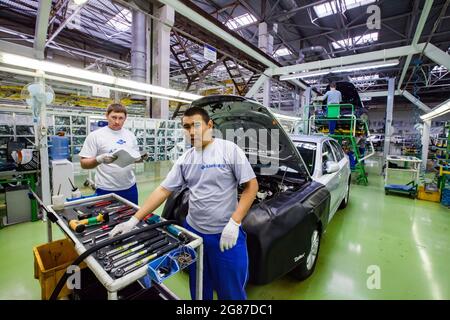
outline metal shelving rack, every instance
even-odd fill
[[[184,151],[185,147],[183,130],[180,122],[176,120],[168,120],[160,119],[128,117],[124,127],[130,130],[136,135],[139,147],[141,151],[146,150],[149,155],[148,161],[155,161],[176,160]],[[64,132],[70,139],[69,145],[71,157],[78,155],[88,133],[98,128],[98,121],[106,121],[103,114],[70,114],[66,111],[63,112],[51,111],[47,113],[47,119],[48,135],[54,135],[58,132]],[[0,159],[6,162],[8,141],[25,141],[27,148],[32,148],[35,138],[34,126],[31,111],[18,111],[4,110],[0,109]]]

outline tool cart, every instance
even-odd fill
[[[393,193],[398,194],[402,194],[410,196],[412,198],[416,198],[418,191],[418,186],[420,171],[420,165],[422,161],[419,158],[411,156],[389,155],[386,157],[385,170],[385,184],[384,186],[386,195]],[[388,178],[390,172],[397,172],[410,173],[412,177],[411,181],[406,184],[388,184],[389,176]]]
[[[108,299],[118,300],[118,291],[128,289],[137,282],[148,289],[158,290],[165,299],[178,299],[163,283],[166,279],[195,262],[196,270],[196,299],[202,299],[203,242],[200,237],[179,226],[174,226],[172,221],[168,221],[154,214],[149,214],[140,222],[136,228],[128,233],[110,239],[108,235],[114,226],[130,218],[140,207],[115,194],[108,194],[66,202],[63,208],[56,208],[52,205],[45,206],[50,240],[51,232],[51,223],[56,223],[73,243],[75,251],[79,256],[71,265],[77,265],[84,262],[94,276],[106,290]],[[61,289],[65,288],[66,280],[71,276],[67,271],[57,285],[50,298],[55,299]],[[43,202],[34,195],[42,207]]]

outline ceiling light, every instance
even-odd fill
[[[324,75],[330,73],[330,69],[326,69],[324,70],[320,70],[308,72],[304,72],[291,74],[282,76],[280,76],[280,80],[289,80],[293,79],[313,77],[315,76]]]
[[[180,91],[135,81],[86,70],[46,61],[39,60],[25,57],[0,51],[0,63],[33,70],[41,70],[47,73],[55,74],[64,76],[65,78],[70,77],[97,82],[108,85],[124,87],[125,88],[135,90],[139,90],[150,93],[154,93],[190,100],[200,99],[202,96]]]
[[[430,120],[436,117],[438,117],[450,112],[450,99],[449,99],[437,107],[436,107],[430,112],[424,115],[420,116],[420,118],[424,121]]]
[[[89,1],[90,0],[71,0],[77,5],[82,5]]]
[[[381,68],[400,64],[398,59],[393,59],[391,60],[370,62],[362,64],[352,65],[337,67],[329,69],[323,69],[314,71],[297,73],[285,75],[280,77],[280,80],[285,80],[283,81],[301,78],[306,78],[311,77],[333,73],[338,73],[355,71],[372,69]]]
[[[379,68],[398,65],[400,60],[396,59],[392,59],[394,60],[381,61],[355,65],[345,66],[337,68],[334,68],[330,71],[333,73],[349,72],[354,71],[365,70]]]

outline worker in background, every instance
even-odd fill
[[[331,104],[340,104],[342,101],[342,95],[340,91],[336,89],[336,84],[337,83],[333,82],[330,85],[330,90],[326,92],[324,96],[323,95],[323,100],[326,101],[327,106]],[[330,120],[329,123],[329,132],[330,134],[334,134],[335,129],[336,125],[336,120]],[[327,110],[328,112],[328,107]]]
[[[102,195],[110,193],[114,193],[138,205],[138,192],[136,184],[136,179],[134,174],[132,165],[122,168],[114,164],[116,158],[111,154],[118,149],[131,149],[139,151],[136,136],[130,131],[123,128],[125,122],[127,117],[127,110],[123,105],[115,103],[108,106],[106,113],[108,125],[92,132],[88,135],[79,154],[82,169],[96,169],[95,177],[96,195]]]
[[[245,285],[248,278],[248,255],[246,243],[246,235],[242,229],[241,224],[255,198],[258,189],[258,185],[255,174],[243,151],[233,142],[212,137],[213,123],[206,111],[199,107],[190,107],[183,115],[182,122],[186,135],[190,140],[193,147],[187,150],[176,162],[161,185],[149,196],[142,207],[130,220],[115,227],[111,232],[111,236],[129,232],[149,213],[156,209],[175,191],[179,190],[184,186],[189,187],[189,210],[184,227],[202,237],[204,246],[203,281],[203,299],[212,300],[214,289],[220,299],[230,299],[237,300],[246,299]],[[190,266],[190,285],[191,297],[195,299],[195,266]],[[245,185],[239,201],[237,199],[237,188],[239,184]]]
[[[358,134],[356,140],[356,145],[358,146],[358,150],[361,158],[362,158],[365,156],[366,144],[366,139],[364,135],[362,134]],[[362,162],[363,166],[364,164],[364,159]]]

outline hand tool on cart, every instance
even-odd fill
[[[113,274],[117,277],[121,277],[127,274],[132,272],[137,269],[141,266],[158,257],[178,247],[179,246],[176,242],[172,244],[162,248],[158,251],[148,256],[147,256],[140,260],[122,268],[118,268]]]
[[[104,262],[103,260],[104,265],[110,264],[123,258],[139,250],[165,239],[165,235],[161,234],[154,238],[147,240],[146,241],[142,243],[132,247],[126,250],[111,256],[105,257]]]
[[[136,210],[132,207],[127,205],[123,205],[125,206],[122,206],[114,210],[109,211],[108,209],[105,210],[108,210],[110,216],[115,214],[127,212],[129,210]]]
[[[106,212],[106,214],[99,214],[98,216],[89,218],[88,219],[78,220],[74,219],[69,221],[69,227],[74,231],[78,233],[80,233],[84,231],[86,227],[86,226],[91,225],[97,224],[103,222],[108,222],[109,220],[109,216]]]
[[[122,213],[116,217],[115,216],[114,220],[118,220],[123,218],[128,217],[135,214],[136,212],[137,211],[133,208],[131,209],[126,211]]]
[[[87,239],[82,241],[83,244],[94,243],[96,242],[96,240],[109,236],[108,235],[106,232],[105,234],[103,234],[96,236],[97,237]]]
[[[169,244],[169,242],[166,238],[142,250],[127,257],[125,257],[116,261],[111,263],[104,266],[105,271],[109,271],[114,272],[121,266],[127,265],[127,264],[135,262],[143,256],[151,253],[160,248],[165,246]]]
[[[80,198],[81,196],[81,191],[73,184],[72,180],[68,177],[68,179],[72,187],[72,192],[71,194],[72,198]]]
[[[82,236],[87,236],[92,234],[95,233],[104,231],[108,231],[115,226],[121,223],[121,221],[117,221],[107,225],[104,225],[97,229],[92,231],[88,232]]]
[[[96,208],[100,207],[104,207],[118,202],[115,200],[103,200],[98,202],[87,206],[88,209]]]
[[[165,226],[165,225],[177,222],[173,220],[168,220],[160,223],[144,227],[137,230],[130,231],[129,233],[117,236],[112,239],[106,239],[105,243],[95,245],[84,252],[77,257],[70,265],[77,266],[82,262],[90,255],[98,250],[116,242],[127,239],[144,232],[148,232],[157,228]],[[65,272],[61,277],[58,282],[50,297],[50,300],[56,300],[59,294],[66,283],[67,280],[71,273]]]
[[[116,248],[105,252],[106,251],[99,250],[96,255],[98,259],[103,259],[110,256],[120,253],[137,244],[139,244],[139,242],[147,240],[152,238],[160,234],[158,231],[153,231],[146,234],[144,235],[146,236],[141,236],[139,240],[134,240],[130,242],[126,243],[125,243],[119,247]]]
[[[82,211],[77,208],[73,208],[73,210],[77,213],[79,221],[80,220],[87,219],[91,217],[92,217],[92,213],[88,212],[84,212]]]
[[[165,228],[169,233],[173,235],[183,242],[190,238],[187,234],[177,228],[173,225],[169,225]],[[155,215],[157,214],[149,213],[144,219],[144,221],[148,224],[150,224],[157,223],[162,221],[160,217],[161,216]]]

